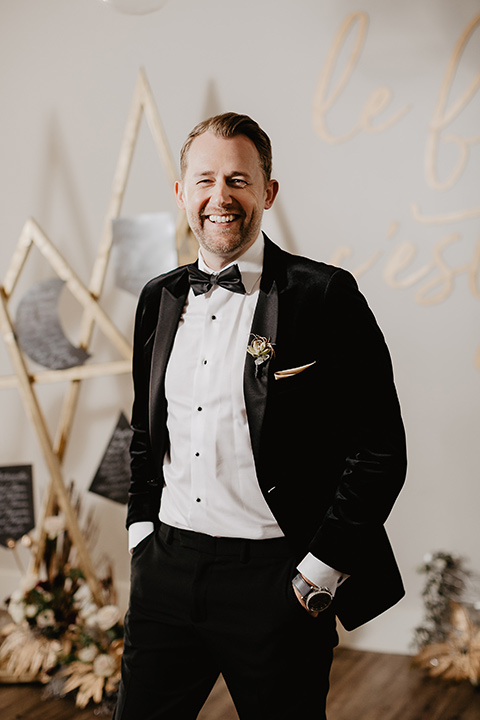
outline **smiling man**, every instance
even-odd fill
[[[130,606],[125,621],[125,643],[116,720],[190,720],[196,718],[219,674],[223,674],[241,720],[289,720],[304,715],[323,720],[333,651],[337,642],[336,617],[350,630],[392,607],[403,595],[403,585],[383,526],[405,479],[406,464],[405,438],[389,354],[381,332],[353,277],[347,271],[284,252],[261,232],[262,213],[273,205],[279,185],[271,176],[272,159],[269,137],[250,117],[229,113],[203,121],[190,133],[181,151],[181,179],[174,188],[200,246],[198,261],[154,279],[144,289],[139,300],[135,330],[133,372],[135,395],[132,415],[131,482],[127,522],[132,558]]]
[[[263,210],[271,208],[278,190],[278,182],[267,177],[268,169],[261,168],[258,152],[252,140],[242,134],[231,137],[219,137],[208,131],[198,135],[184,150],[182,182],[176,182],[176,195],[179,206],[186,211],[189,224],[201,247],[203,258],[212,270],[218,270],[237,258],[254,243],[260,233]]]

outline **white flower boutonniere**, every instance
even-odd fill
[[[257,377],[261,365],[270,359],[275,353],[273,345],[266,337],[256,335],[252,335],[253,339],[250,345],[247,346],[247,352],[254,358],[255,366],[255,377]]]

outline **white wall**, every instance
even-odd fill
[[[345,638],[345,642],[366,648],[405,652],[423,611],[420,595],[423,579],[415,572],[426,551],[444,549],[464,555],[473,568],[480,568],[478,533],[478,389],[480,377],[478,315],[480,150],[478,144],[479,97],[474,82],[480,63],[478,22],[462,53],[456,45],[480,9],[476,0],[406,0],[402,3],[341,0],[243,0],[169,0],[160,12],[142,16],[118,14],[99,0],[3,0],[0,6],[0,198],[0,278],[4,277],[25,219],[32,215],[87,284],[98,247],[123,131],[140,65],[145,67],[175,158],[189,129],[207,115],[228,110],[251,114],[269,133],[273,141],[275,173],[282,187],[277,204],[266,219],[265,228],[282,247],[319,259],[333,260],[354,271],[383,329],[391,349],[408,436],[410,461],[408,481],[389,521],[389,530],[406,582],[408,596],[388,614]],[[65,475],[86,492],[121,409],[129,416],[132,395],[129,377],[94,380],[84,383],[65,462]],[[1,465],[33,463],[37,508],[49,477],[34,433],[26,418],[17,389],[0,390]],[[122,214],[175,209],[171,192],[145,126],[143,126]],[[117,579],[125,596],[128,574],[124,527],[125,508],[90,494],[85,502],[94,507],[103,526],[99,546],[115,559]],[[135,301],[115,288],[110,274],[102,302],[129,338]],[[44,386],[39,393],[53,433],[65,386]],[[19,574],[13,555],[0,547],[0,579],[3,596],[17,585]],[[52,274],[44,261],[32,254],[16,294]],[[10,360],[0,340],[0,374],[11,374]],[[364,108],[374,92],[386,104],[375,112]],[[109,354],[97,332],[92,347],[98,358]],[[358,13],[343,37],[340,28],[352,13]],[[466,155],[457,177],[452,176],[464,150]],[[401,253],[413,254],[402,270]],[[447,68],[457,59],[450,81]]]

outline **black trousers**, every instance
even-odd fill
[[[218,677],[222,673],[241,720],[290,720],[304,714],[316,720],[324,719],[333,649],[338,641],[332,609],[315,618],[305,611],[296,598],[291,584],[297,561],[284,538],[258,541],[212,537],[162,526],[135,548],[132,559],[130,605],[125,620],[125,643],[122,664],[122,679],[114,720],[192,720],[196,718]]]

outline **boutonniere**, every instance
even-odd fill
[[[275,353],[273,345],[266,337],[256,335],[252,335],[253,339],[250,345],[247,346],[247,352],[254,358],[255,366],[255,376],[257,378],[260,367],[274,355]]]

